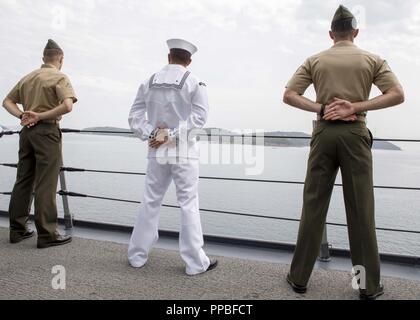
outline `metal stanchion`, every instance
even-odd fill
[[[70,211],[69,206],[68,196],[66,195],[62,195],[63,207],[64,213],[65,229],[71,231],[73,227],[73,218]],[[66,191],[67,191],[65,175],[64,171],[61,171],[59,177],[61,190]]]
[[[330,256],[328,239],[327,234],[327,227],[325,224],[322,239],[322,241],[319,255],[318,260],[323,262],[327,262],[331,261],[331,256]]]

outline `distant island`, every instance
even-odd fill
[[[265,136],[270,136],[270,138],[264,138],[264,145],[270,147],[308,147],[310,143],[310,139],[311,135],[301,132],[289,132],[276,131],[272,132],[265,132]],[[89,131],[102,131],[100,132],[80,133],[83,134],[107,135],[129,137],[136,137],[132,134],[131,134],[129,129],[114,127],[89,127],[82,130]],[[401,151],[401,148],[392,143],[385,141],[375,141],[372,149],[383,150]],[[206,134],[215,133],[216,131],[216,135],[229,136],[227,135],[236,136],[239,134],[228,130],[217,128],[205,128]],[[223,139],[222,143],[234,143],[234,136],[230,139]],[[302,139],[282,138],[275,138],[276,136],[287,137],[302,137]],[[250,144],[250,141],[245,141],[246,144]],[[104,133],[103,131],[106,131],[110,133]],[[124,132],[122,133],[115,133],[117,132]]]
[[[119,136],[130,137],[134,137],[134,136],[129,129],[115,127],[111,127],[105,126],[107,127],[91,127],[83,129],[81,130],[86,131],[102,131],[97,133],[95,132],[82,132],[79,134],[84,134],[105,135]],[[110,133],[105,133],[105,132],[109,132]]]

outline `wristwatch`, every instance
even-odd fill
[[[153,130],[150,134],[148,138],[150,139],[148,140],[151,140],[155,138],[158,130],[158,128],[157,128]]]
[[[324,116],[325,108],[326,107],[325,104],[322,104],[321,106],[320,113],[319,113],[321,120]]]

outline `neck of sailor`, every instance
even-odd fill
[[[191,64],[192,60],[190,58],[188,62],[184,62],[178,61],[177,60],[172,58],[170,54],[168,54],[168,63],[172,65],[180,65],[186,68]]]

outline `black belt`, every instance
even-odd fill
[[[58,125],[59,123],[59,121],[57,120],[41,120],[36,124],[53,124]]]
[[[319,117],[319,115],[318,114],[317,121],[319,121],[337,123],[346,123],[361,122],[366,123],[366,117],[363,115],[357,115],[357,120],[355,121],[351,121],[335,120],[333,121],[329,120],[325,120]]]

